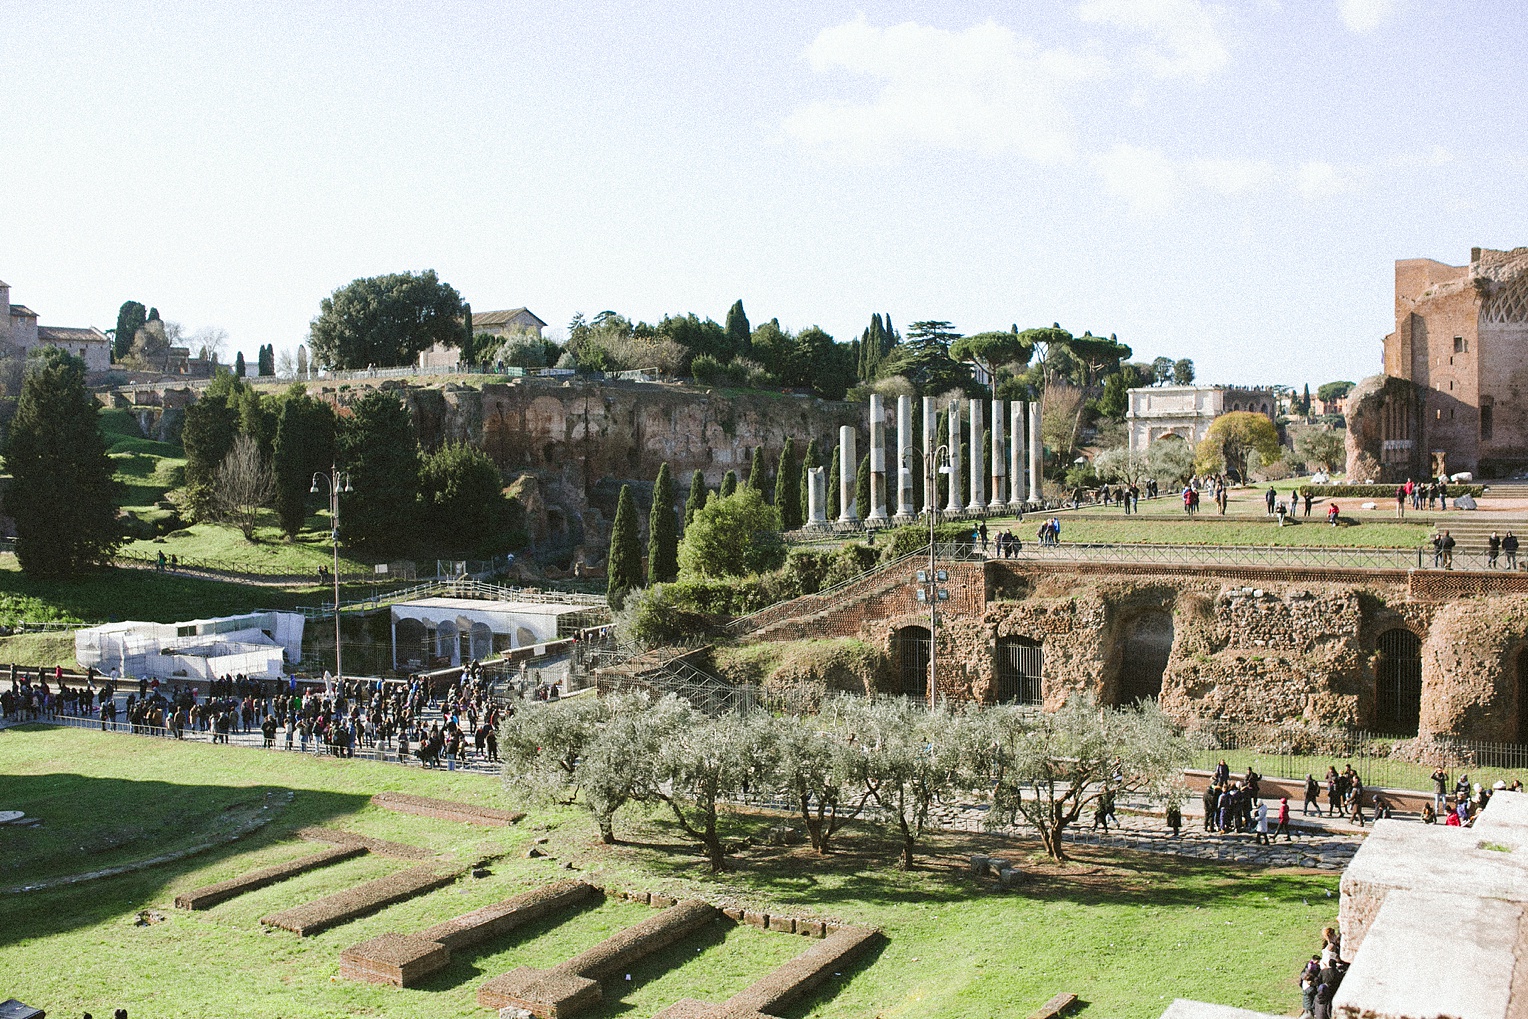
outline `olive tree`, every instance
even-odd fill
[[[859,779],[896,828],[902,847],[899,867],[905,870],[913,868],[915,849],[927,823],[930,808],[940,794],[953,786],[958,756],[955,720],[946,708],[929,710],[904,698],[879,698],[867,700],[844,699],[835,703],[832,709],[839,714],[858,755],[850,759]]]
[[[1104,796],[1144,792],[1166,793],[1191,758],[1191,748],[1151,700],[1131,708],[1100,708],[1089,697],[1073,696],[1057,712],[1036,714],[1009,706],[997,706],[966,717],[961,728],[961,758],[970,788],[991,789],[992,806],[986,822],[991,826],[1014,825],[1021,817],[1036,828],[1049,855],[1057,861],[1064,860],[1064,831]]]
[[[724,803],[740,794],[747,784],[756,784],[764,776],[769,722],[761,711],[746,715],[728,714],[709,719],[680,702],[670,705],[661,733],[652,780],[643,791],[643,798],[658,801],[669,807],[681,829],[701,844],[713,873],[723,871],[727,857],[717,823]],[[661,704],[678,700],[671,695]]]
[[[861,747],[851,737],[853,731],[844,725],[842,713],[829,710],[815,717],[784,715],[770,720],[768,785],[797,808],[815,851],[827,855],[837,832],[849,821],[859,816],[872,795],[864,780]]]

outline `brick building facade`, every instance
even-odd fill
[[[1408,396],[1394,389],[1382,406],[1354,401],[1348,414],[1381,413],[1393,419],[1381,428],[1367,427],[1384,445],[1363,449],[1383,466],[1386,481],[1439,473],[1471,472],[1483,477],[1500,477],[1528,466],[1528,286],[1528,247],[1507,251],[1473,248],[1468,265],[1454,266],[1429,259],[1400,259],[1395,266],[1395,330],[1384,340],[1384,376],[1410,382],[1416,391]]]

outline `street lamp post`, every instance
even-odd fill
[[[928,695],[929,708],[933,709],[937,698],[937,669],[936,662],[938,602],[948,598],[948,590],[938,586],[949,577],[937,568],[936,541],[936,526],[938,519],[936,474],[949,474],[951,470],[949,457],[950,448],[947,444],[939,446],[925,462],[925,492],[935,494],[935,504],[924,506],[929,522],[929,563],[926,571],[918,571],[918,599],[927,602],[930,615],[930,629]],[[910,450],[908,458],[909,463],[912,455]]]
[[[349,472],[341,472],[332,464],[330,473],[318,472],[313,475],[310,494],[320,493],[320,478],[326,483],[330,500],[331,523],[332,527],[334,604],[335,630],[336,647],[335,652],[335,682],[337,686],[342,678],[342,660],[338,547],[340,538],[339,525],[339,494],[353,492]]]

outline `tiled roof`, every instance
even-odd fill
[[[473,312],[473,327],[482,326],[505,325],[519,315],[527,315],[543,327],[548,324],[525,307],[507,310],[491,311],[480,313]]]
[[[16,304],[11,304],[9,309],[11,317],[26,317],[37,318],[37,314],[25,306]]]
[[[38,326],[38,337],[40,342],[65,343],[104,343],[109,342],[106,336],[95,327]]]

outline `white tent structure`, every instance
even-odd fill
[[[174,623],[122,622],[76,630],[76,659],[80,665],[107,672],[116,667],[124,677],[205,680],[240,674],[257,678],[278,678],[286,672],[286,663],[296,663],[301,659],[304,616],[296,612],[259,612],[242,615]]]
[[[590,607],[586,605],[485,600],[468,598],[433,597],[395,604],[391,607],[393,666],[397,671],[401,659],[407,668],[428,668],[439,661],[455,666],[469,660],[484,660],[496,651],[532,646],[557,639],[560,635],[559,623],[565,618],[574,625]]]

